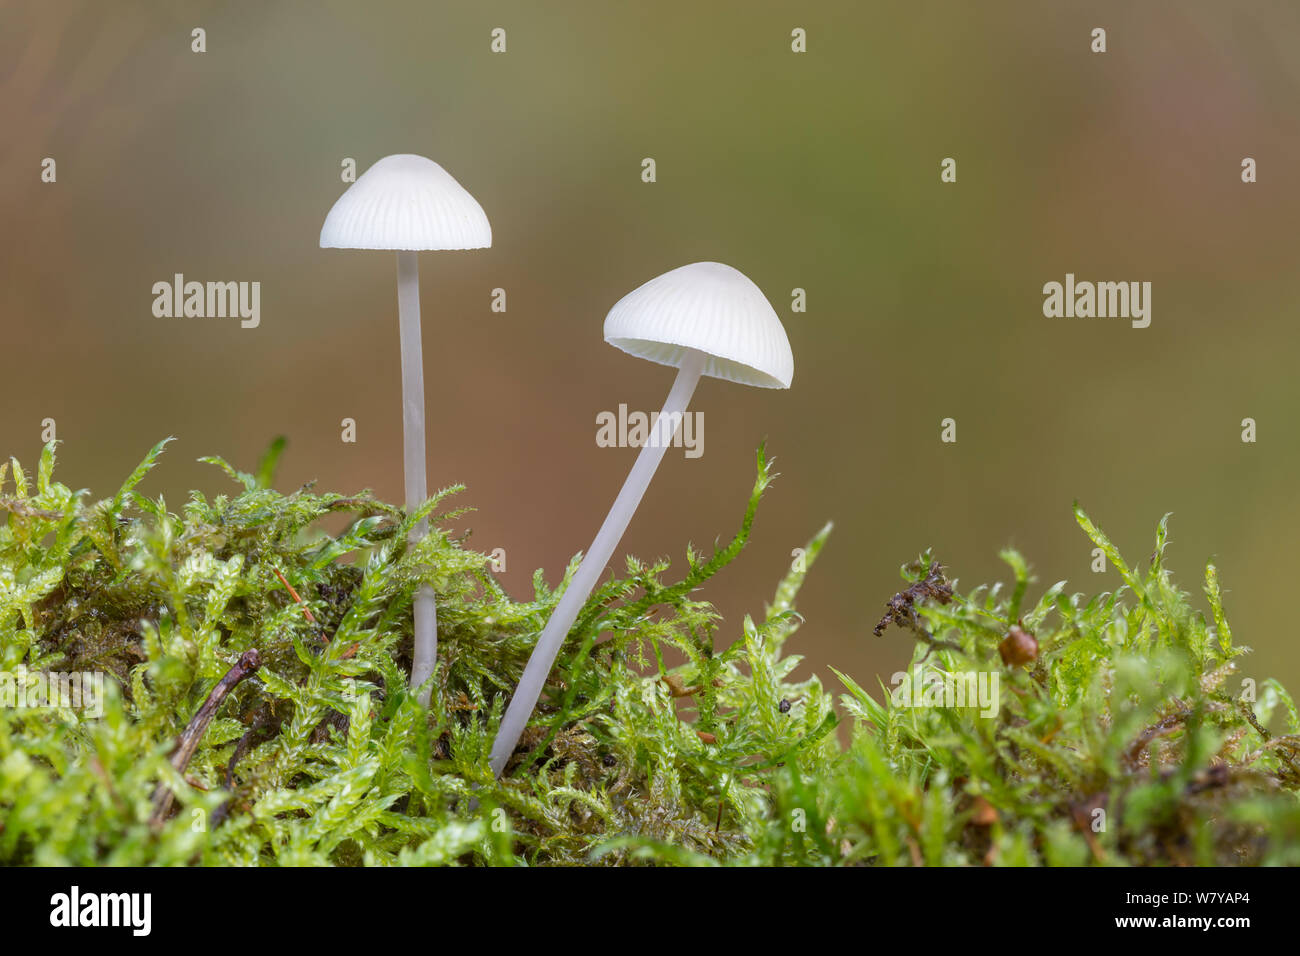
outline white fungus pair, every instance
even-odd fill
[[[513,752],[537,702],[558,652],[619,542],[679,426],[702,375],[759,387],[789,388],[793,374],[793,358],[785,330],[770,303],[752,281],[731,266],[700,261],[673,270],[648,281],[615,303],[604,323],[604,340],[627,353],[678,369],[672,388],[619,494],[539,638],[505,714],[491,751],[491,770],[499,776]],[[407,508],[417,508],[426,498],[422,378],[416,250],[470,249],[491,246],[490,226],[479,204],[438,164],[418,156],[402,155],[381,158],[332,207],[321,233],[320,246],[398,250],[399,315],[401,334]],[[433,594],[426,584],[418,591],[415,603],[415,647],[410,686],[417,689],[431,676],[436,659],[436,614]],[[424,524],[412,534],[413,543],[427,532]]]

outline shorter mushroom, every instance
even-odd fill
[[[459,250],[491,247],[491,227],[479,203],[435,161],[413,154],[395,154],[378,160],[342,194],[328,213],[320,234],[320,247],[396,251],[402,389],[405,501],[408,511],[415,511],[427,500],[425,409],[417,252],[424,250]],[[425,706],[431,701],[431,687],[422,687],[434,672],[437,652],[437,618],[435,593],[425,583],[417,588],[413,600],[413,661],[410,685]],[[428,534],[428,519],[419,521],[408,536],[412,547]]]
[[[786,333],[773,307],[753,281],[732,267],[713,261],[686,265],[652,279],[618,301],[605,319],[604,340],[630,354],[679,369],[672,388],[617,498],[539,638],[502,721],[489,758],[493,772],[499,777],[519,741],[563,642],[621,538],[677,430],[701,375],[764,388],[789,388],[793,374],[793,357]]]

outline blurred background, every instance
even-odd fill
[[[1283,614],[1297,568],[1297,215],[1300,211],[1300,7],[1291,2],[1003,3],[524,2],[18,2],[0,4],[0,447],[33,466],[45,417],[57,420],[62,481],[107,496],[160,437],[178,436],[142,489],[178,508],[191,487],[211,495],[234,487],[197,457],[215,453],[248,470],[276,434],[290,439],[276,484],[403,497],[394,256],[317,248],[320,224],[343,189],[340,162],[414,151],[439,161],[482,203],[495,231],[491,250],[421,254],[431,487],[464,482],[472,547],[507,550],[506,587],[523,598],[538,566],[551,582],[591,539],[636,453],[595,445],[598,411],[659,408],[673,373],[604,345],[601,321],[617,298],[658,273],[695,260],[723,260],[754,278],[784,319],[797,363],[788,393],[705,380],[694,399],[705,420],[703,458],[669,453],[621,548],[644,557],[671,556],[679,574],[688,540],[706,548],[737,529],[763,438],[781,473],[760,510],[750,547],[702,592],[726,615],[721,641],[762,608],[798,548],[828,519],[837,526],[800,599],[805,671],[836,665],[870,688],[906,663],[911,646],[899,632],[870,635],[904,563],[929,546],[965,587],[1009,575],[996,553],[1009,544],[1026,553],[1042,589],[1064,577],[1076,591],[1113,590],[1117,575],[1090,573],[1091,547],[1070,514],[1077,498],[1133,562],[1146,562],[1160,515],[1173,511],[1170,565],[1198,600],[1206,559],[1218,562],[1236,640],[1255,648],[1242,674],[1300,686],[1300,650]],[[1070,272],[1080,279],[1152,282],[1152,326],[1138,331],[1121,319],[1045,319],[1041,286]],[[179,273],[198,281],[260,281],[262,320],[154,318],[152,284]],[[1090,52],[1092,28],[1106,28],[1108,53]],[[1245,156],[1258,160],[1258,183],[1240,182]],[[1241,442],[1242,418],[1257,419],[1258,443]],[[957,183],[939,182],[944,157],[957,159]],[[57,183],[41,183],[42,158],[57,160]],[[957,420],[957,443],[939,441],[943,418]],[[356,419],[357,443],[339,440],[344,417]],[[193,28],[206,30],[207,53],[190,52]],[[807,30],[807,53],[791,52],[793,28]],[[644,157],[656,159],[657,183],[641,182]],[[489,310],[496,287],[507,290],[507,312]],[[507,52],[490,52],[495,27],[506,30]],[[806,289],[807,312],[791,312],[794,288]]]

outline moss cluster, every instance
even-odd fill
[[[135,490],[164,449],[160,443],[111,499],[94,502],[54,480],[54,445],[45,448],[34,476],[12,461],[0,470],[0,674],[89,671],[108,674],[102,717],[72,708],[0,706],[0,864],[537,864],[654,862],[696,864],[1300,863],[1300,717],[1283,688],[1265,681],[1252,701],[1228,690],[1236,655],[1212,567],[1205,582],[1212,619],[1196,614],[1164,568],[1165,522],[1148,571],[1133,571],[1080,511],[1079,520],[1124,580],[1115,591],[1087,600],[1056,585],[1029,607],[1027,565],[1008,551],[1016,583],[960,594],[928,556],[904,569],[908,588],[889,603],[886,623],[903,625],[915,643],[913,665],[939,673],[997,673],[1002,693],[996,715],[972,706],[905,707],[887,691],[881,703],[845,675],[839,709],[816,676],[794,677],[800,658],[785,651],[800,622],[793,599],[830,530],[822,529],[778,589],[762,621],[746,620],[734,640],[721,638],[718,614],[694,593],[742,551],[771,472],[760,450],[756,483],[736,537],[708,557],[689,551],[681,580],[668,581],[669,562],[635,562],[593,593],[564,647],[541,705],[502,781],[494,780],[486,760],[501,710],[559,594],[536,574],[533,601],[513,602],[494,579],[489,558],[447,534],[449,488],[411,515],[370,496],[273,491],[278,442],[252,475],[213,458],[238,491],[210,499],[195,491],[178,514]],[[425,581],[439,594],[439,665],[428,710],[408,690],[411,593]],[[428,516],[434,531],[411,548],[406,531]],[[320,519],[342,513],[351,519],[338,535],[321,530]]]

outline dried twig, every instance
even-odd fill
[[[1135,769],[1141,766],[1143,756],[1149,744],[1158,737],[1166,736],[1180,730],[1193,714],[1190,710],[1182,709],[1164,716],[1153,725],[1144,729],[1124,751],[1124,760],[1128,767]]]
[[[315,624],[316,620],[310,609],[280,570],[273,566],[272,569],[276,575],[283,584],[293,598],[301,607],[307,619],[310,623]]]
[[[262,731],[270,721],[269,711],[264,701],[257,709],[254,719],[237,744],[234,752],[227,763],[224,786],[228,790],[234,790],[234,770],[239,761],[252,749],[252,742],[258,732]]]
[[[171,756],[171,765],[182,775],[198,745],[224,699],[238,684],[251,675],[261,666],[261,655],[255,648],[244,653],[230,670],[220,679],[179,737]],[[165,819],[172,805],[174,794],[164,781],[158,784],[153,795],[153,811],[150,822],[155,827],[160,826]]]

